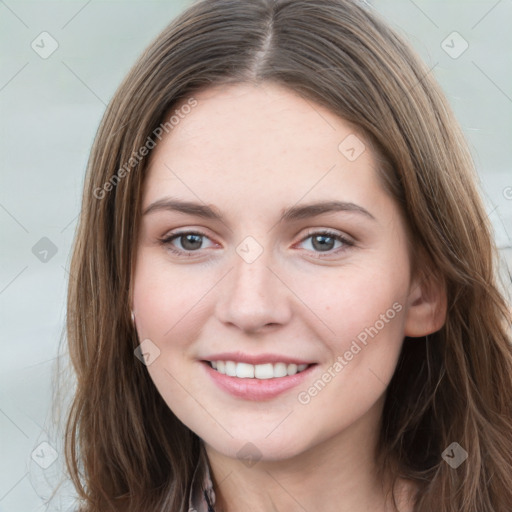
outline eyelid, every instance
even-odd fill
[[[334,256],[356,245],[355,240],[349,236],[329,228],[310,228],[307,232],[295,245],[300,244],[315,235],[318,236],[322,235],[333,238],[343,243],[342,247],[335,250],[324,251],[305,251],[309,253],[315,254],[314,258],[326,258]],[[171,244],[175,239],[185,235],[197,235],[212,241],[210,236],[199,229],[189,228],[171,232],[158,240],[163,245],[169,246],[169,250],[181,257],[193,257],[194,253],[201,254],[202,249],[192,250],[175,249]]]
[[[326,235],[339,238],[343,240],[347,243],[355,244],[356,240],[351,236],[333,229],[329,228],[323,228],[311,228],[307,231],[306,235],[302,237],[301,242],[308,238],[314,235]]]
[[[171,232],[165,235],[158,241],[164,245],[170,244],[173,241],[181,236],[192,234],[193,235],[198,235],[204,238],[211,240],[211,237],[207,234],[199,229],[193,229],[187,228],[189,229],[185,229]],[[191,253],[200,251],[200,249],[196,251],[185,251],[179,250],[179,252],[183,252],[191,254]]]
[[[327,259],[331,257],[335,257],[355,246],[356,244],[355,240],[351,237],[342,233],[336,231],[329,228],[311,228],[306,235],[302,237],[298,244],[302,243],[310,238],[314,236],[325,236],[333,238],[342,243],[341,247],[327,251],[306,251],[307,253],[312,254],[315,259]]]

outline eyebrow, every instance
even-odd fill
[[[361,206],[351,202],[337,201],[332,200],[307,204],[302,206],[295,206],[285,209],[281,215],[279,222],[288,221],[294,221],[318,216],[329,213],[338,212],[348,212],[361,214],[373,220],[377,219],[367,210]],[[163,198],[152,203],[144,210],[143,215],[159,211],[175,211],[207,219],[216,220],[224,223],[224,219],[221,213],[216,209],[204,204],[170,198]]]

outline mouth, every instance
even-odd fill
[[[251,379],[264,380],[282,378],[295,375],[308,369],[313,364],[300,364],[281,362],[273,363],[253,364],[242,362],[238,362],[227,360],[216,360],[212,361],[205,361],[212,369],[221,374],[242,379]]]
[[[308,363],[303,360],[287,358],[286,356],[270,355],[251,356],[239,354],[220,354],[200,361],[208,376],[219,389],[238,399],[253,401],[264,401],[271,400],[286,392],[304,384],[319,363]]]

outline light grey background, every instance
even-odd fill
[[[2,236],[0,295],[2,338],[0,416],[0,512],[25,512],[49,510],[67,510],[66,491],[48,507],[43,502],[63,460],[57,441],[52,438],[50,412],[52,373],[65,318],[65,300],[70,250],[80,204],[81,191],[88,152],[106,104],[138,55],[189,1],[33,1],[0,0],[0,42],[1,48],[0,91],[0,221]],[[410,40],[440,82],[468,138],[476,162],[487,207],[503,257],[501,272],[506,286],[511,286],[506,264],[512,269],[512,173],[511,169],[512,97],[511,78],[512,0],[445,1],[437,0],[376,0],[370,3],[398,30]],[[53,41],[41,32],[48,32],[59,48],[45,60],[30,46],[34,42],[39,52],[48,51]],[[57,460],[45,470],[37,462],[52,461],[52,449],[39,443],[46,441],[57,450]],[[58,252],[44,254],[43,236],[51,240]],[[469,47],[455,59],[465,46]]]

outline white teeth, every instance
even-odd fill
[[[254,378],[262,380],[282,377],[294,375],[305,370],[309,365],[303,364],[298,365],[294,364],[278,363],[273,364],[269,363],[254,365],[246,363],[237,363],[233,361],[210,361],[212,368],[223,374],[233,377],[244,378]]]
[[[254,378],[255,374],[255,368],[253,365],[244,363],[239,363],[237,364],[236,365],[236,376],[240,378]]]
[[[254,376],[258,379],[269,379],[274,377],[274,369],[272,363],[267,363],[269,364],[263,364],[255,365],[254,368]]]
[[[289,375],[293,375],[297,373],[297,365],[295,364],[288,364],[287,369],[288,376]]]
[[[226,375],[231,376],[236,376],[237,374],[237,365],[235,362],[231,361],[226,361],[225,365],[225,369]]]
[[[287,365],[284,363],[277,363],[275,364],[274,365],[274,377],[282,377],[287,376]]]

